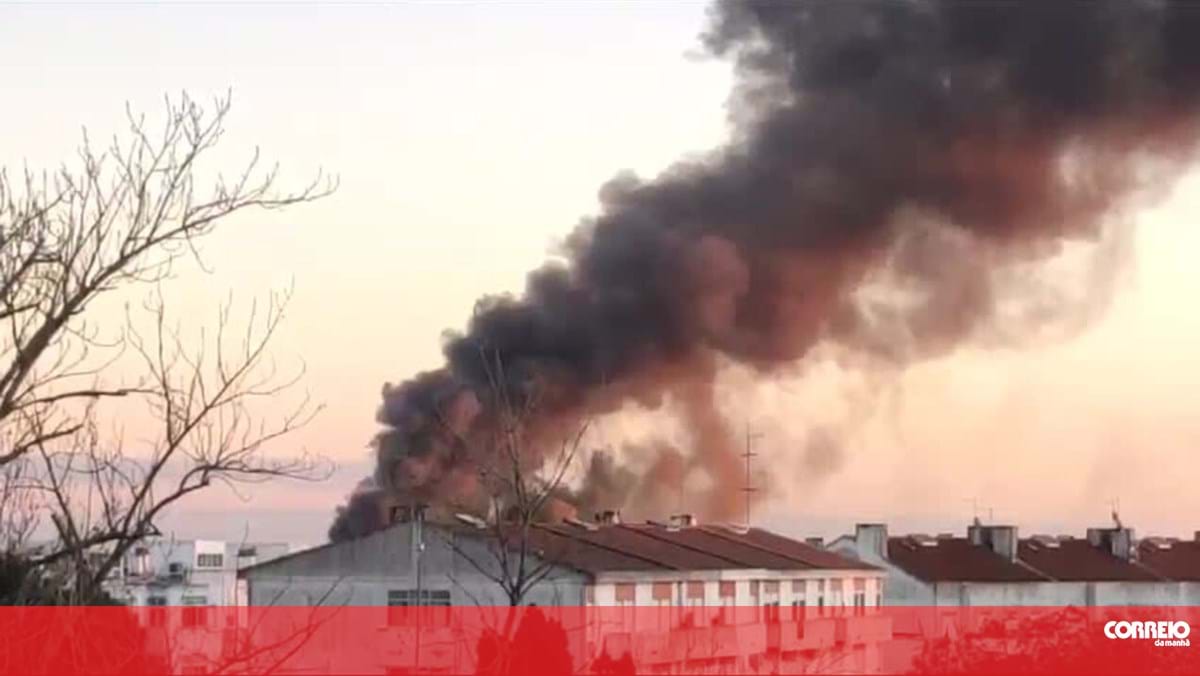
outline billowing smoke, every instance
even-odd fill
[[[330,532],[336,538],[370,529],[345,524],[371,511],[354,503],[391,495],[478,510],[486,506],[479,478],[489,440],[509,429],[503,410],[525,410],[523,460],[533,469],[582,421],[634,402],[652,409],[670,401],[692,438],[630,482],[615,458],[593,462],[574,498],[585,509],[612,508],[661,477],[670,496],[685,473],[707,477],[705,492],[688,503],[710,519],[740,514],[740,444],[715,404],[713,383],[723,362],[732,361],[766,374],[802,359],[818,342],[835,344],[898,365],[942,354],[966,341],[1033,331],[1063,309],[1030,272],[1033,265],[1056,259],[1071,242],[1097,242],[1140,199],[1178,173],[1195,153],[1200,92],[1200,8],[1188,2],[896,2],[721,2],[714,7],[705,47],[734,63],[739,79],[730,103],[731,141],[699,160],[677,164],[652,181],[621,175],[601,188],[602,212],[570,235],[563,258],[530,273],[524,294],[480,299],[465,332],[446,339],[445,366],[384,389],[375,491],[358,492]],[[800,454],[800,465],[831,472],[840,460],[836,441],[817,433]]]

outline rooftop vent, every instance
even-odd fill
[[[473,515],[462,513],[456,513],[455,517],[459,522],[473,527],[479,529],[484,529],[487,525],[485,521]]]
[[[1061,543],[1057,537],[1049,535],[1035,535],[1030,539],[1040,547],[1051,549],[1059,548]]]
[[[578,528],[589,531],[593,531],[597,530],[597,526],[595,524],[589,523],[573,517],[566,517],[563,522]]]
[[[685,513],[683,514],[671,515],[669,527],[673,529],[680,529],[694,526],[695,522],[694,515]]]
[[[608,525],[616,525],[621,523],[620,512],[615,510],[607,510],[596,515],[596,521],[601,524]]]

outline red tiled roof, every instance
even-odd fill
[[[977,582],[1028,582],[1047,581],[1046,577],[1016,562],[1010,561],[983,545],[975,545],[965,538],[941,538],[927,540],[928,544],[922,544],[908,537],[893,537],[888,539],[888,559],[911,575],[927,582],[952,581]]]
[[[793,559],[801,561],[814,568],[833,569],[876,570],[874,566],[795,540],[761,529],[750,529],[746,534],[738,536],[745,542],[777,552]]]
[[[1057,547],[1049,547],[1030,540],[1020,540],[1018,555],[1022,562],[1044,573],[1054,580],[1067,581],[1155,581],[1163,579],[1143,566],[1126,561],[1103,550],[1084,539],[1059,540]]]
[[[590,529],[568,524],[540,525],[535,527],[537,545],[546,555],[565,565],[590,573],[657,570],[729,570],[733,569],[798,570],[818,569],[877,570],[871,566],[759,529],[740,532],[712,526],[703,526],[669,529],[659,525],[641,524],[605,525]]]
[[[1160,575],[1173,580],[1200,581],[1200,541],[1177,541],[1165,542],[1166,547],[1160,547],[1153,543],[1144,541],[1139,548],[1139,559],[1141,564]]]

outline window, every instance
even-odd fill
[[[217,553],[202,553],[197,555],[197,568],[221,568],[223,565],[223,554]]]
[[[763,604],[764,610],[764,618],[767,623],[778,623],[780,620],[780,605],[778,601],[765,603]]]
[[[825,594],[826,580],[818,580],[816,584],[816,604],[818,616],[824,616],[825,608]]]
[[[734,601],[736,587],[735,582],[729,581],[721,581],[719,584],[719,595],[725,605],[732,605]]]
[[[449,611],[441,609],[451,607],[451,593],[447,590],[413,590],[389,590],[387,594],[388,616],[388,624],[392,626],[405,626],[419,621],[430,624],[443,624],[449,621]],[[419,610],[411,611],[407,608],[416,608]]]
[[[766,581],[762,583],[762,590],[765,595],[779,595],[780,585],[778,581]]]
[[[186,595],[181,598],[181,602],[185,607],[182,614],[182,623],[184,627],[194,627],[205,626],[207,623],[207,608],[204,606],[207,601],[206,597],[200,596],[190,596]]]
[[[652,599],[655,605],[662,606],[670,604],[672,596],[670,583],[653,583],[652,588]]]
[[[163,627],[166,623],[166,612],[165,607],[167,603],[167,599],[162,596],[150,596],[147,600],[147,605],[150,607],[148,620],[151,627]]]
[[[802,624],[806,618],[806,603],[804,599],[793,600],[792,607],[792,620]],[[801,636],[803,630],[801,628]]]
[[[686,605],[691,606],[703,606],[705,599],[705,583],[702,581],[688,581],[686,584]]]
[[[733,607],[735,603],[736,582],[731,581],[718,581],[718,590],[719,602],[721,607],[719,612],[714,619],[714,624],[719,625],[733,624]]]
[[[617,583],[615,586],[615,600],[618,605],[633,605],[635,601],[635,586],[631,583]]]
[[[857,615],[865,614],[866,602],[866,580],[862,578],[855,578],[852,583],[854,591],[853,606],[854,604],[854,613]]]
[[[406,590],[388,590],[388,605],[393,607],[400,606],[451,606],[451,595],[449,590]]]

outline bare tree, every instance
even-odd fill
[[[585,420],[554,443],[556,447],[548,449],[533,449],[529,437],[530,423],[539,407],[540,388],[527,386],[518,393],[509,384],[500,355],[481,354],[495,418],[493,426],[481,449],[474,449],[472,455],[478,459],[478,473],[488,499],[490,517],[485,523],[485,556],[473,551],[456,538],[450,541],[451,548],[476,571],[500,587],[510,606],[520,606],[530,592],[560,567],[562,553],[539,547],[535,524],[544,520],[552,501],[562,494],[566,477],[577,459],[590,422]]]
[[[203,163],[223,135],[230,97],[218,98],[209,113],[185,94],[179,100],[166,99],[164,123],[156,130],[127,109],[128,133],[96,152],[85,131],[77,162],[39,176],[27,171],[19,182],[0,171],[0,469],[20,478],[13,493],[4,492],[3,519],[32,498],[56,529],[57,543],[34,559],[41,567],[70,564],[79,599],[86,599],[135,542],[157,532],[156,521],[168,506],[214,483],[234,484],[283,477],[312,479],[324,476],[325,465],[312,457],[272,459],[261,446],[302,426],[318,410],[306,401],[273,426],[254,421],[249,402],[276,396],[295,383],[300,374],[279,380],[266,351],[282,320],[290,294],[273,295],[264,309],[253,305],[245,334],[234,344],[228,303],[215,316],[215,341],[202,331],[198,341],[189,341],[168,320],[163,286],[182,257],[199,258],[196,243],[237,213],[309,202],[331,194],[337,184],[320,176],[298,192],[276,191],[277,167],[262,167],[258,150],[232,179],[213,171],[210,189],[202,189]],[[159,428],[141,449],[99,434],[100,408],[120,401],[143,401]],[[140,287],[156,290],[144,308],[155,330],[146,337],[133,316],[115,331],[103,326],[95,309],[101,298]],[[141,366],[136,376],[113,377],[117,363],[127,357]],[[6,546],[29,530],[5,528]]]

